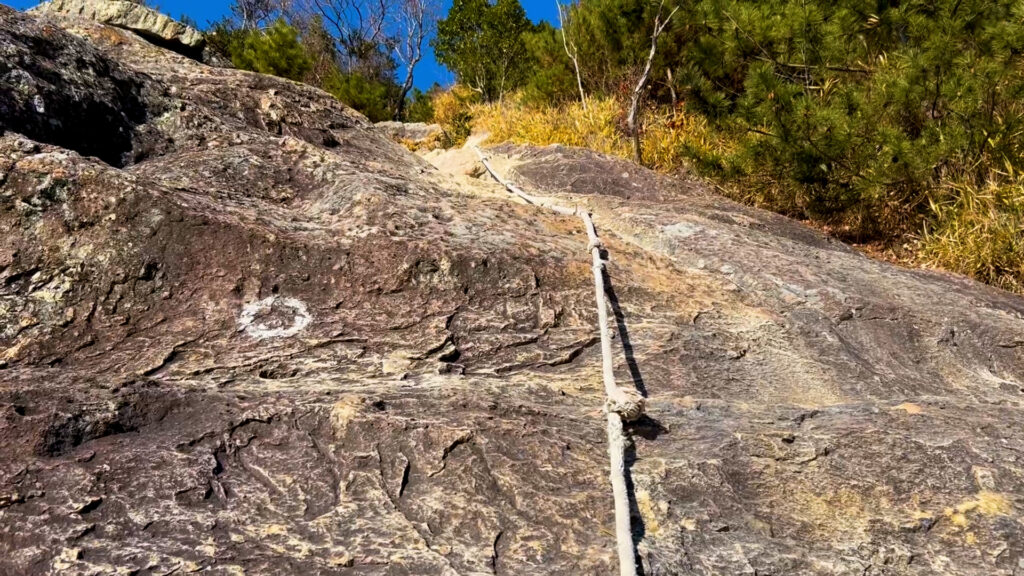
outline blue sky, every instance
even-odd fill
[[[161,11],[176,18],[183,14],[187,15],[203,26],[222,17],[228,13],[231,0],[152,0],[148,3],[157,5]],[[425,90],[435,81],[445,85],[452,82],[455,78],[434,60],[432,52],[427,46],[427,53],[416,69],[415,86]],[[546,20],[557,25],[557,14],[554,0],[520,0],[530,18],[535,22]],[[26,9],[37,4],[39,0],[0,0],[0,2],[18,9]],[[451,0],[444,0],[444,14],[451,5]]]

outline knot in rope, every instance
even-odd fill
[[[645,413],[645,399],[636,389],[625,389],[619,388],[620,394],[616,394],[614,398],[610,396],[606,398],[605,407],[606,412],[618,414],[624,422],[630,422],[638,419]]]

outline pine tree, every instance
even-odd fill
[[[231,60],[236,67],[267,74],[271,74],[295,80],[302,80],[312,68],[312,61],[299,39],[298,31],[282,19],[278,19],[265,31],[242,32],[236,35],[230,48]]]

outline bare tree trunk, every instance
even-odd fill
[[[405,107],[407,95],[411,89],[413,82],[413,68],[416,64],[414,63],[408,67],[405,79],[401,87],[394,115],[394,120],[399,121],[404,121],[405,117]]]
[[[500,86],[499,85],[498,106],[500,110],[503,104],[504,90],[506,75],[507,63],[503,68]]]
[[[405,0],[397,4],[393,9],[397,16],[396,26],[405,33],[404,39],[397,39],[393,49],[396,59],[404,64],[406,73],[393,112],[394,120],[404,121],[406,98],[413,85],[415,67],[422,58],[423,52],[423,42],[436,25],[437,14],[439,7],[437,0]]]
[[[666,68],[667,84],[669,88],[671,97],[672,107],[674,111],[677,106],[677,96],[674,84],[674,80],[671,68]]]
[[[642,152],[638,122],[640,99],[639,93],[634,90],[630,103],[627,116],[627,125],[633,145],[633,153],[635,162],[642,165]]]
[[[565,28],[566,26],[563,17],[563,6],[556,0],[556,6],[558,11],[560,27],[564,50],[573,64],[582,106],[585,112],[587,109],[587,101],[583,87],[581,74],[578,59],[578,51],[575,42],[568,42]],[[572,48],[570,53],[570,44]]]
[[[406,98],[412,87],[414,79],[414,71],[415,67],[422,58],[422,42],[425,37],[422,20],[418,25],[418,36],[409,38],[408,42],[410,46],[410,50],[407,58],[402,58],[405,60],[406,74],[400,89],[394,112],[394,120],[399,121],[405,121],[405,112]]]
[[[651,46],[644,68],[632,93],[627,118],[627,127],[630,132],[633,143],[634,159],[636,163],[642,164],[642,154],[639,130],[639,117],[641,102],[651,71],[653,60],[656,54],[657,40],[667,24],[678,10],[678,6],[672,10],[666,19],[661,22],[661,17],[664,1],[662,0],[655,17],[653,31],[651,37]]]

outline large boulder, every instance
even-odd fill
[[[447,175],[390,141],[362,117],[319,90],[278,78],[202,65],[114,26],[54,14],[29,16],[0,9],[0,91],[0,369],[0,574],[610,574],[616,565],[591,271],[579,221],[512,201],[500,186],[461,174]],[[721,199],[696,182],[672,179],[585,150],[499,147],[493,162],[531,192],[591,207],[608,251],[618,379],[647,391],[648,415],[628,429],[634,537],[646,574],[1019,575],[1024,557],[1024,299],[964,279],[876,262],[795,222]],[[79,54],[90,72],[67,65]]]

